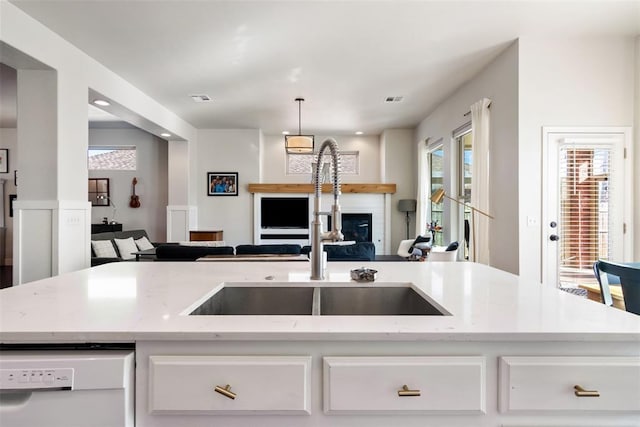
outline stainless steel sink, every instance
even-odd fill
[[[435,306],[431,304],[411,287],[351,287],[321,288],[320,301],[320,315],[326,315],[392,316],[405,315],[444,315]]]
[[[270,286],[248,287],[225,286],[214,294],[202,304],[195,309],[190,315],[312,315],[314,287],[274,287]]]
[[[349,284],[342,286],[311,286],[304,284],[297,286],[273,283],[250,286],[242,286],[226,283],[188,314],[193,315],[272,315],[369,316],[436,316],[449,314],[444,309],[431,302],[427,298],[416,291],[409,283],[391,286],[360,286]]]

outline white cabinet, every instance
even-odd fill
[[[500,387],[499,412],[537,411],[629,411],[640,412],[640,357],[501,357],[499,363]]]
[[[136,427],[208,427],[215,425],[230,427],[260,426],[265,427],[387,427],[391,425],[456,427],[539,426],[640,427],[640,354],[636,343],[630,343],[616,354],[606,355],[601,343],[437,342],[257,341],[180,342],[141,342],[136,344],[137,378]],[[579,397],[574,395],[574,385],[599,392],[601,397]],[[217,385],[224,389],[228,383],[236,398],[232,399],[214,390]]]
[[[149,358],[150,367],[149,384],[149,413],[235,414],[233,413],[310,414],[310,375],[311,357],[299,356],[174,356],[154,355]]]
[[[484,414],[485,410],[486,393],[485,362],[484,357],[324,357],[323,378],[324,411],[328,413],[415,413]]]

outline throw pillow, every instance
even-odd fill
[[[427,243],[431,241],[431,236],[423,236],[419,235],[414,241],[412,245],[409,250],[410,253],[412,253],[417,244],[422,243]]]
[[[135,241],[136,247],[137,245],[138,250],[142,251],[145,250],[153,249],[154,247],[151,243],[146,236],[142,236],[142,237],[136,240]]]
[[[139,251],[132,237],[130,237],[126,239],[119,239],[115,238],[114,241],[115,242],[121,257],[124,260],[128,260],[136,258],[133,252]]]
[[[455,241],[451,243],[446,247],[445,251],[455,251],[458,249],[459,245],[457,241]]]
[[[103,258],[117,258],[117,255],[113,246],[112,242],[109,240],[99,240],[93,241],[92,239],[91,245],[96,257]]]

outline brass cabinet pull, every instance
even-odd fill
[[[575,396],[580,397],[599,397],[600,393],[596,390],[586,390],[582,387],[579,385],[575,385],[574,388],[574,392]]]
[[[231,387],[228,383],[225,387],[217,386],[216,386],[214,390],[219,393],[231,399],[235,399],[236,395],[237,394],[230,391]]]
[[[407,385],[403,385],[402,389],[398,391],[398,396],[402,397],[417,396],[421,396],[421,391],[419,390],[410,390]]]

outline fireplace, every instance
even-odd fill
[[[342,213],[342,231],[345,241],[368,242],[372,242],[372,213]],[[328,229],[331,229],[331,216],[329,216],[328,223]]]

